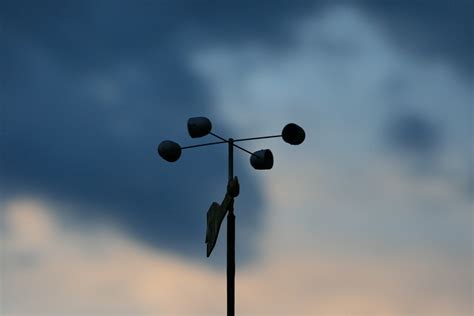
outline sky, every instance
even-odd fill
[[[0,148],[0,315],[221,315],[226,311],[225,224],[211,258],[205,256],[206,212],[212,201],[222,201],[227,182],[227,148],[223,145],[186,150],[174,165],[159,158],[156,145],[169,138],[184,146],[215,140],[211,136],[191,140],[185,127],[188,117],[209,116],[216,134],[237,138],[278,134],[289,121],[304,127],[307,139],[299,146],[290,146],[279,138],[241,143],[249,151],[270,148],[275,158],[273,170],[259,171],[250,167],[248,153],[235,151],[235,171],[242,190],[234,205],[237,219],[236,254],[236,310],[238,315],[471,315],[473,311],[473,110],[473,5],[468,1],[390,1],[340,2],[316,1],[228,2],[206,1],[3,1],[0,5]]]

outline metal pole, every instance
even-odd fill
[[[229,138],[228,141],[228,179],[229,181],[232,180],[233,176],[233,152],[234,140],[233,138]]]
[[[228,226],[227,231],[227,316],[234,316],[235,306],[235,218],[233,206],[233,201],[230,205],[227,218],[227,222]],[[233,177],[233,144],[234,140],[231,138],[229,138],[228,143],[228,174],[229,182]]]

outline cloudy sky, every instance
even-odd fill
[[[158,143],[171,138],[184,146],[199,143],[187,135],[186,119],[193,116],[209,116],[216,134],[235,138],[277,134],[287,122],[294,122],[306,128],[306,141],[300,146],[291,146],[276,138],[242,144],[251,151],[270,147],[276,159],[272,171],[252,170],[246,153],[235,151],[235,174],[239,176],[242,192],[235,202],[237,233],[236,311],[240,315],[471,315],[473,290],[473,92],[473,5],[468,1],[382,1],[374,2],[282,1],[15,1],[0,3],[0,148],[0,315],[221,315],[226,311],[225,226],[211,258],[205,258],[205,214],[212,201],[221,201],[226,187],[226,147],[222,145],[185,151],[179,161],[170,165],[155,153]]]

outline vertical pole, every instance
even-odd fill
[[[235,306],[235,218],[233,206],[233,201],[230,205],[228,212],[227,221],[228,226],[227,229],[227,316],[234,316]],[[234,140],[231,138],[229,138],[228,143],[228,177],[230,181],[233,177],[233,144]]]

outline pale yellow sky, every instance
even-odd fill
[[[12,200],[3,211],[7,229],[2,235],[2,295],[3,315],[109,315],[113,314],[140,315],[221,315],[225,308],[225,271],[202,265],[172,254],[146,247],[130,240],[120,232],[109,227],[96,227],[87,233],[64,227],[53,214],[59,210],[39,200]],[[471,303],[469,295],[472,268],[465,262],[435,254],[419,253],[407,253],[390,256],[364,255],[359,256],[321,252],[311,253],[287,254],[283,251],[247,266],[237,267],[236,288],[237,314],[242,315],[427,315],[470,315]]]

